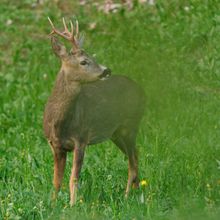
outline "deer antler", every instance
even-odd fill
[[[55,34],[56,34],[64,38],[72,43],[75,48],[75,49],[79,49],[78,39],[79,31],[78,21],[76,21],[76,32],[74,37],[74,30],[72,21],[70,20],[71,31],[68,30],[64,17],[63,20],[64,30],[65,31],[61,32],[55,28],[55,27],[50,18],[48,17],[49,22],[52,28],[52,33],[51,31],[50,35]]]

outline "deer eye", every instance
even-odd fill
[[[84,60],[80,62],[80,65],[85,65],[89,63],[85,60]]]

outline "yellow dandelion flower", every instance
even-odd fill
[[[80,199],[79,202],[82,203],[83,203],[83,199]]]
[[[148,184],[147,180],[142,180],[140,183],[140,184],[142,187],[146,187]]]

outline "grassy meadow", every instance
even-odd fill
[[[91,4],[82,7],[75,1],[46,1],[41,5],[34,5],[34,0],[12,1],[0,0],[0,7],[0,205],[0,219],[8,220],[29,219],[171,219],[219,219],[220,213],[220,45],[220,2],[216,0],[195,1],[191,0],[179,1],[175,0],[167,1],[158,0],[154,5],[140,5],[136,2],[133,11],[123,10],[106,15]],[[132,190],[128,200],[123,199],[127,180],[127,160],[111,141],[87,148],[81,175],[78,201],[75,207],[69,207],[69,178],[73,155],[68,154],[68,159],[63,186],[56,203],[51,202],[53,170],[53,157],[49,146],[43,134],[42,123],[43,111],[61,63],[52,52],[48,34],[50,30],[47,16],[51,17],[57,27],[61,27],[61,17],[78,18],[80,25],[80,29],[86,33],[84,48],[90,54],[95,54],[98,62],[111,68],[113,74],[123,74],[135,80],[144,88],[147,98],[146,110],[137,141],[140,153],[139,166],[140,180],[147,182],[137,190]]]

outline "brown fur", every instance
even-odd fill
[[[52,38],[52,44],[55,54],[60,57],[62,64],[61,68],[51,95],[47,103],[44,114],[44,128],[45,134],[51,146],[54,157],[54,186],[57,193],[60,189],[65,167],[67,152],[74,151],[73,164],[70,180],[70,202],[72,206],[76,202],[78,182],[79,176],[83,161],[86,145],[99,143],[110,138],[129,159],[129,167],[128,181],[126,191],[126,196],[128,195],[131,185],[138,187],[138,156],[135,144],[139,124],[143,114],[145,102],[145,97],[143,92],[136,83],[125,77],[119,76],[112,76],[102,81],[100,79],[110,73],[108,69],[99,65],[90,57],[85,52],[80,50],[75,53],[68,53],[63,45],[62,45],[54,38]],[[86,60],[88,62],[87,66],[81,63]]]

